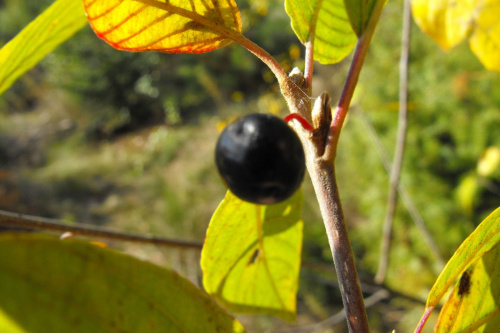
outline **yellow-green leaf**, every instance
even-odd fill
[[[479,260],[489,252],[500,245],[500,207],[486,217],[482,222],[466,239],[448,262],[436,281],[429,294],[426,304],[426,309],[422,318],[415,332],[420,332],[427,319],[432,311],[452,285],[460,278],[462,279],[464,273],[471,265]],[[464,284],[466,280],[457,282]]]
[[[30,69],[49,53],[83,27],[87,22],[85,16],[81,0],[58,0],[26,27],[13,39],[0,50],[0,95],[14,83],[16,79]]]
[[[339,62],[347,56],[355,46],[357,39],[356,35],[352,29],[343,0],[285,0],[285,8],[287,13],[291,19],[291,24],[294,31],[297,36],[302,43],[310,41],[314,41],[314,58],[324,64],[330,64]]]
[[[188,1],[182,0],[83,0],[88,19],[92,27],[98,36],[117,49],[133,51],[154,51],[178,53],[204,53],[224,46],[232,42],[228,38],[232,34],[241,32],[241,23],[240,12],[234,0],[215,0],[211,1],[195,0]]]
[[[412,7],[414,19],[419,27],[423,31],[437,42],[443,49],[447,50],[459,43],[468,36],[470,48],[488,70],[500,71],[500,20],[497,19],[500,14],[500,0],[466,0],[462,1],[442,0],[412,0]]]
[[[241,201],[229,192],[214,214],[210,223],[202,253],[203,284],[208,293],[212,294],[231,311],[247,313],[263,313],[275,315],[287,320],[294,320],[296,310],[296,298],[302,241],[302,232],[303,224],[301,218],[302,195],[300,191],[290,199],[280,204],[265,206],[256,205]]]
[[[450,296],[440,313],[435,332],[440,333],[481,332],[498,332],[500,308],[500,246],[497,246],[467,268],[462,274]]]
[[[451,259],[450,259],[438,278],[430,292],[427,301],[427,307],[435,307],[450,287],[467,268],[473,262],[481,258],[487,252],[500,243],[500,206],[484,220],[476,229],[460,246]]]
[[[64,240],[37,234],[4,234],[0,235],[0,328],[7,327],[11,330],[5,333],[16,332],[44,333],[49,332],[184,332],[243,332],[242,326],[217,305],[211,298],[174,272],[124,254],[85,242],[68,239]]]

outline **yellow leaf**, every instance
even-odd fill
[[[440,313],[435,332],[439,333],[472,332],[498,332],[498,322],[492,322],[500,313],[499,303],[500,299],[500,247],[497,246],[472,265],[462,274],[450,296]]]
[[[453,256],[448,262],[436,281],[429,294],[427,299],[425,312],[420,321],[415,332],[420,333],[427,320],[431,313],[451,286],[458,280],[458,284],[454,292],[456,297],[451,299],[449,307],[455,308],[459,307],[464,297],[472,293],[475,299],[476,305],[469,307],[466,311],[475,311],[480,314],[474,318],[475,325],[480,322],[485,324],[485,320],[498,320],[493,318],[489,315],[498,312],[496,303],[500,300],[500,292],[492,289],[500,289],[498,284],[499,278],[494,278],[497,280],[490,285],[493,297],[496,297],[494,301],[494,311],[488,299],[487,288],[481,285],[484,283],[490,283],[486,279],[486,275],[493,276],[499,274],[496,270],[498,266],[496,262],[491,263],[487,260],[497,260],[500,256],[498,252],[500,241],[500,207],[499,207],[487,217],[481,223],[467,238],[460,246]],[[481,260],[485,268],[478,266]],[[476,309],[484,305],[485,310]],[[463,332],[473,332],[473,330],[466,329]],[[478,275],[481,281],[475,282]],[[450,332],[445,329],[439,332]],[[461,332],[461,329],[453,332]],[[480,270],[484,270],[483,274]]]
[[[470,39],[469,42],[471,49],[474,53],[488,70],[496,71],[500,71],[500,22],[499,18],[500,14],[500,0],[477,1],[478,4],[475,10],[474,30]]]
[[[230,36],[241,33],[241,23],[240,12],[234,0],[215,0],[211,1],[193,0],[189,1],[178,0],[83,0],[88,19],[92,27],[98,36],[117,49],[132,51],[156,51],[174,53],[204,53],[225,46],[231,42]]]
[[[463,0],[459,1],[447,0],[412,0],[412,6],[413,16],[419,28],[436,41],[443,49],[448,50],[463,40],[466,36],[472,24],[472,18],[475,0]]]
[[[500,206],[485,219],[475,230],[472,234],[470,234],[455,253],[441,273],[428,296],[427,307],[435,307],[446,292],[460,274],[462,274],[471,263],[480,258],[487,252],[500,243]]]
[[[497,19],[500,14],[500,0],[413,0],[412,4],[413,16],[418,26],[445,50],[448,50],[470,36],[469,43],[472,50],[487,69],[496,71],[500,71],[500,20]]]

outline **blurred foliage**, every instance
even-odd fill
[[[285,113],[285,106],[271,72],[254,56],[236,44],[202,55],[118,52],[99,40],[88,27],[51,54],[0,97],[0,209],[102,224],[126,230],[202,240],[211,215],[226,191],[214,170],[212,153],[219,124],[232,117],[249,112]],[[493,91],[500,83],[499,75],[485,70],[464,44],[446,53],[414,26],[411,45],[409,130],[402,178],[445,258],[449,258],[474,227],[500,203],[500,169],[494,153],[500,146],[500,96]],[[370,282],[377,268],[381,233],[388,188],[388,176],[360,115],[354,112],[349,117],[340,140],[337,169],[340,190],[362,281]],[[356,107],[365,112],[391,157],[397,127],[398,70],[402,0],[388,3],[376,32],[356,93]],[[298,306],[300,323],[316,321],[341,308],[338,286],[332,284],[331,255],[311,185],[307,180],[304,185],[304,261],[313,265],[302,270]],[[395,222],[388,281],[389,287],[424,299],[440,270],[403,205],[399,203]],[[289,71],[295,66],[303,67],[302,48],[293,34],[281,0],[239,2],[246,36],[265,48]],[[9,40],[51,1],[0,0],[0,45]],[[422,311],[412,311],[416,304],[407,300],[396,299],[369,309],[375,333],[397,329],[408,331],[408,322],[416,322]],[[316,66],[314,85],[338,95],[348,63],[344,62],[330,67]],[[161,250],[129,248],[149,258],[162,258]],[[262,329],[274,325],[264,320]]]

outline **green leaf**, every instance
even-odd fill
[[[209,297],[189,282],[172,271],[109,249],[99,247],[90,243],[68,239],[64,240],[37,234],[2,234],[0,240],[0,326],[14,327],[14,323],[23,330],[6,331],[11,332],[27,331],[31,333],[54,332],[233,332],[244,332],[241,325],[231,317]]]
[[[498,328],[500,309],[500,246],[496,246],[475,262],[463,272],[448,300],[441,311],[439,317],[435,330],[438,333],[479,332],[498,332]]]
[[[0,50],[0,95],[13,84],[17,78],[37,64],[40,60],[79,30],[84,27],[87,21],[81,0],[57,0],[46,10],[33,21]]]
[[[262,313],[275,315],[287,320],[294,320],[296,311],[296,298],[302,241],[302,232],[303,224],[301,218],[302,195],[299,190],[291,199],[279,204],[267,206],[255,205],[242,201],[229,192],[214,214],[210,223],[202,253],[203,284],[208,293],[212,294],[231,311],[247,313]]]
[[[344,2],[349,18],[352,27],[358,37],[361,36],[365,29],[372,14],[375,4],[377,0],[344,0]]]
[[[294,31],[297,36],[302,43],[314,41],[314,58],[324,64],[331,64],[339,62],[347,56],[355,46],[357,39],[349,20],[343,0],[285,0],[285,8],[287,13],[291,19],[291,24]]]

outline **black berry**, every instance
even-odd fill
[[[241,199],[250,202],[260,204],[274,204],[285,200],[294,194],[301,184],[305,171],[305,158],[303,148],[297,134],[281,119],[270,115],[262,114],[251,114],[235,121],[227,126],[221,134],[216,146],[215,157],[217,167],[228,188]]]

